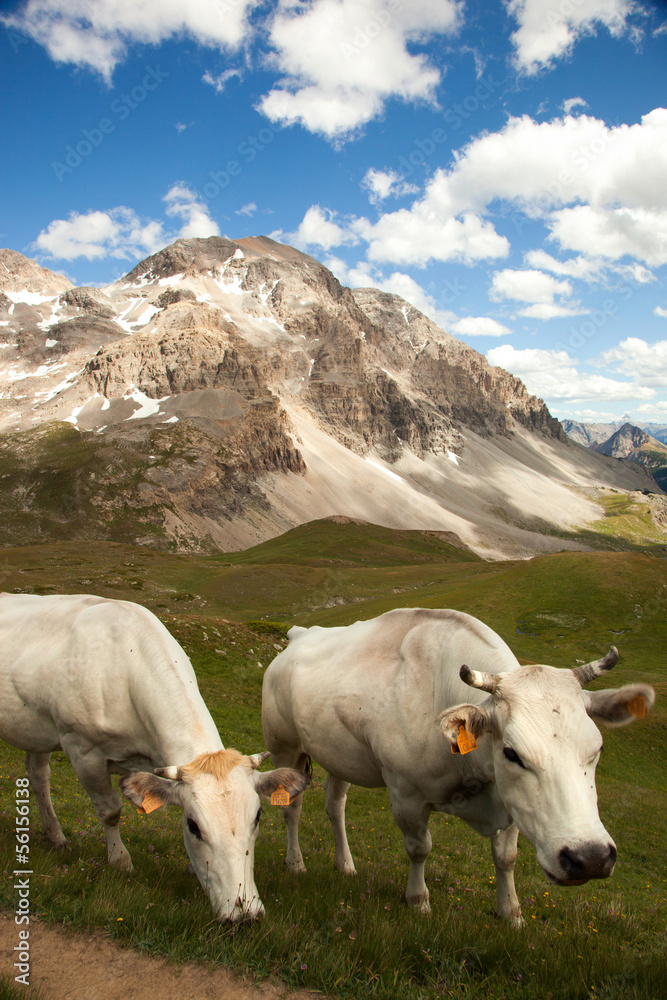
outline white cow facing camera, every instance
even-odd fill
[[[432,844],[427,822],[433,810],[459,816],[481,835],[489,837],[496,873],[497,913],[517,927],[524,923],[513,880],[519,831],[536,846],[538,860],[550,882],[577,886],[592,878],[607,878],[613,871],[617,851],[598,815],[595,772],[603,741],[595,721],[613,726],[624,725],[653,705],[656,694],[647,684],[631,684],[615,690],[585,691],[584,685],[613,667],[619,655],[614,648],[603,659],[571,670],[544,665],[521,666],[505,642],[480,620],[456,611],[405,608],[345,627],[290,629],[288,647],[273,660],[264,676],[262,713],[265,741],[276,764],[301,768],[306,754],[326,769],[326,809],[333,827],[336,867],[343,873],[356,873],[345,830],[345,802],[350,784],[388,788],[392,812],[403,837],[410,863],[406,901],[425,913],[431,909],[423,871]],[[305,871],[297,835],[302,803],[300,796],[283,811],[287,824],[288,847],[285,862],[294,872]]]

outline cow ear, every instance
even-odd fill
[[[489,715],[483,708],[470,704],[463,704],[444,711],[439,717],[440,730],[445,738],[452,746],[456,746],[461,726],[477,739],[490,730],[491,726],[491,720]]]
[[[165,804],[175,803],[179,804],[180,783],[165,779],[146,772],[135,772],[122,779],[119,786],[122,793],[125,797],[132,801],[139,811],[147,813],[151,812]]]
[[[617,689],[609,689],[594,691],[582,690],[582,695],[588,715],[596,721],[600,722],[609,727],[617,727],[625,725],[631,722],[636,718],[643,718],[645,712],[651,708],[655,701],[655,691],[650,685],[640,684],[633,684]]]
[[[290,801],[303,792],[308,785],[310,780],[304,772],[289,768],[280,768],[267,772],[258,772],[254,775],[255,779],[255,787],[258,794],[263,797],[268,798],[282,787],[290,796]]]

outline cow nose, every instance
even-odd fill
[[[573,880],[599,878],[605,878],[610,875],[616,862],[617,851],[613,842],[603,846],[596,844],[582,845],[575,849],[567,847],[562,848],[559,853],[559,862],[567,880]]]

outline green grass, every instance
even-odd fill
[[[494,918],[494,872],[488,843],[455,818],[434,814],[430,823],[435,847],[426,868],[433,913],[426,919],[402,905],[408,865],[401,838],[390,814],[386,790],[350,789],[347,830],[359,875],[349,880],[333,870],[333,846],[319,767],[305,801],[300,840],[309,872],[298,878],[284,871],[285,833],[279,811],[266,806],[256,850],[256,878],[268,915],[261,925],[231,929],[219,926],[196,879],[186,875],[179,812],[172,808],[141,817],[126,802],[121,827],[136,868],[130,876],[107,867],[102,834],[89,802],[62,754],[53,754],[54,805],[73,846],[68,854],[55,853],[41,843],[37,808],[32,808],[32,913],[75,927],[103,927],[120,943],[181,960],[203,959],[340,997],[425,1000],[448,996],[569,1000],[653,998],[664,994],[666,886],[667,672],[665,668],[667,565],[662,559],[630,552],[563,553],[519,563],[486,564],[423,532],[399,533],[321,521],[247,553],[207,559],[176,557],[121,545],[99,546],[93,554],[71,544],[3,551],[0,579],[2,589],[84,590],[137,600],[156,610],[193,659],[202,691],[226,745],[251,753],[262,748],[260,705],[263,670],[283,644],[289,623],[339,625],[402,605],[455,607],[479,616],[497,630],[522,659],[565,666],[603,654],[613,641],[622,655],[611,676],[595,686],[614,686],[641,678],[655,684],[659,701],[650,716],[624,729],[605,732],[605,750],[598,771],[600,813],[620,852],[613,878],[570,890],[548,886],[536,862],[534,848],[521,837],[516,882],[528,926],[517,933]],[[22,754],[0,746],[0,907],[14,910],[12,832],[14,779],[24,774]]]

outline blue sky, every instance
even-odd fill
[[[80,284],[108,284],[139,260],[180,236],[268,234],[314,255],[351,287],[373,285],[401,294],[455,335],[517,375],[562,419],[667,421],[667,4],[637,0],[515,0],[477,3],[446,0],[115,0],[31,0],[0,5],[2,168],[0,244],[24,253]]]

